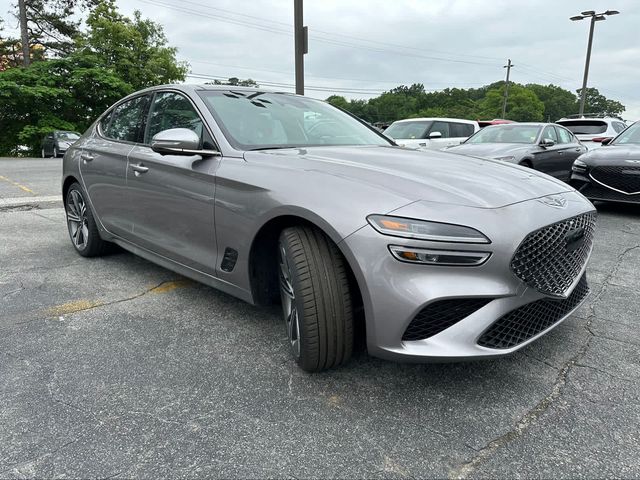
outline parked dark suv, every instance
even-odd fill
[[[45,136],[42,143],[42,149],[41,154],[42,158],[53,157],[62,157],[68,148],[76,141],[80,138],[80,133],[72,131],[53,131]]]

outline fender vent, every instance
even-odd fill
[[[226,272],[231,272],[234,268],[237,261],[238,255],[237,250],[227,247],[225,250],[220,269]]]

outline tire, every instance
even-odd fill
[[[346,264],[336,245],[323,233],[317,229],[305,226],[286,228],[280,235],[279,244],[280,287],[284,319],[291,351],[298,365],[307,372],[317,372],[342,365],[350,359],[353,349],[353,321],[352,302]]]
[[[86,257],[93,257],[102,255],[108,252],[111,243],[105,241],[100,238],[98,230],[93,214],[89,205],[86,200],[86,196],[79,183],[76,182],[71,185],[67,192],[65,200],[65,210],[67,218],[67,224],[70,237],[73,246],[80,255]]]
[[[41,151],[41,158],[47,158],[46,156],[44,146]]]
[[[59,156],[56,146],[55,148],[54,146],[53,153],[52,157],[54,158],[58,158]]]

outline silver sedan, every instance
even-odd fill
[[[341,365],[350,358],[356,336],[364,337],[370,354],[386,358],[417,361],[501,356],[513,352],[551,330],[581,304],[589,292],[585,271],[592,247],[596,216],[592,204],[566,184],[528,168],[441,152],[425,153],[401,148],[359,120],[319,100],[250,88],[174,85],[140,91],[113,105],[67,152],[64,159],[63,191],[70,237],[80,256],[105,254],[112,242],[147,259],[254,304],[281,303],[292,356],[304,371],[317,371]]]

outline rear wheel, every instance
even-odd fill
[[[279,244],[280,287],[283,311],[289,344],[295,360],[302,369],[309,372],[317,372],[344,364],[351,356],[353,348],[353,323],[352,304],[345,261],[335,244],[319,230],[305,226],[286,228],[280,235]]]
[[[87,257],[99,256],[107,253],[110,244],[100,238],[94,217],[81,186],[77,183],[73,183],[68,189],[65,201],[65,208],[69,233],[73,246],[80,255]]]

